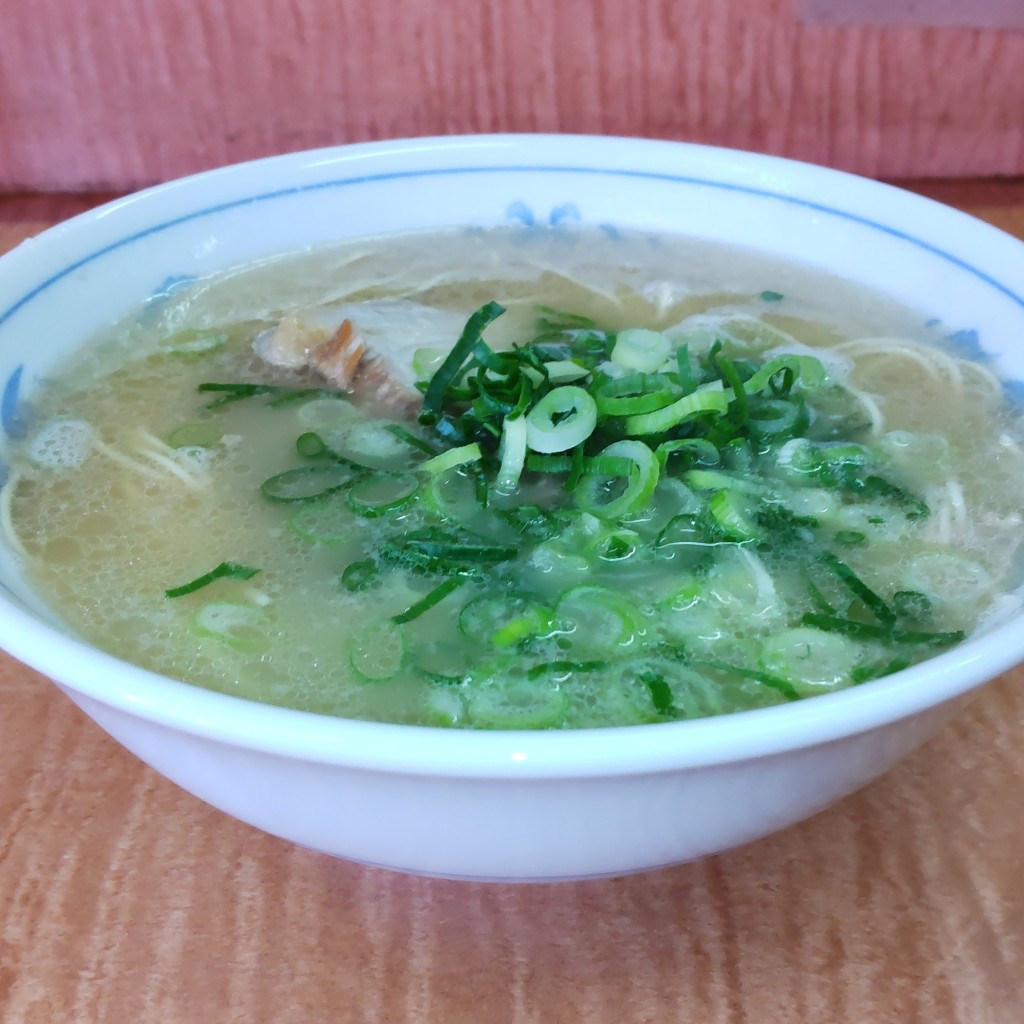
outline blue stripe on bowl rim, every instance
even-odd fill
[[[0,327],[36,297],[70,274],[114,251],[182,224],[241,207],[316,191],[349,187],[385,181],[463,175],[511,174],[563,174],[605,176],[664,182],[716,189],[774,200],[859,224],[917,247],[968,273],[991,287],[1024,309],[1024,297],[995,278],[950,252],[885,223],[829,205],[767,189],[697,177],[647,171],[564,165],[495,165],[420,169],[354,176],[294,186],[243,197],[207,207],[152,225],[108,244],[67,265],[31,289],[0,314]]]

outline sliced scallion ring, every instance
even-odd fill
[[[642,373],[652,373],[660,368],[667,358],[672,346],[668,338],[659,332],[641,328],[629,328],[618,333],[611,354],[611,361]]]
[[[275,502],[292,502],[307,501],[324,496],[345,487],[353,478],[356,471],[351,466],[341,463],[310,466],[289,470],[271,477],[262,484],[261,490],[265,497]]]
[[[572,647],[590,653],[605,653],[629,646],[644,634],[643,616],[633,604],[615,591],[599,586],[583,584],[566,591],[559,599],[555,611],[555,623]]]
[[[419,481],[414,475],[405,473],[371,473],[356,479],[349,491],[347,500],[350,509],[365,518],[376,518],[399,510],[407,506],[414,498],[419,488]]]
[[[199,608],[194,621],[198,633],[241,651],[251,651],[263,649],[270,644],[266,632],[266,619],[263,610],[254,606],[235,602],[210,602]]]
[[[551,629],[552,611],[526,596],[514,594],[483,594],[465,604],[459,614],[459,629],[467,637],[481,643],[488,643],[498,647],[509,647],[526,637],[545,633]]]
[[[726,539],[737,542],[750,541],[761,536],[764,532],[757,524],[750,513],[749,501],[735,491],[721,490],[714,493],[708,501],[708,509],[717,529]]]
[[[577,386],[568,385],[554,388],[536,403],[526,416],[527,434],[527,443],[532,451],[548,454],[566,451],[582,443],[594,430],[597,420],[597,410],[595,402],[588,392]]]
[[[618,519],[645,506],[650,500],[658,483],[659,465],[653,451],[643,442],[632,440],[624,440],[610,444],[600,455],[604,457],[620,457],[629,460],[631,467],[628,475],[597,473],[585,473],[575,492],[576,505],[582,510],[604,519]]]
[[[746,427],[750,436],[774,441],[802,434],[807,428],[810,421],[810,416],[805,402],[797,396],[785,399],[779,398],[764,400],[750,407]]]
[[[563,721],[569,706],[568,699],[556,682],[529,680],[518,675],[508,679],[488,681],[468,691],[468,713],[476,728],[507,730],[532,730],[557,727]]]
[[[594,394],[598,412],[610,416],[628,416],[651,412],[667,407],[680,397],[680,392],[664,375],[639,373],[604,381]]]
[[[173,430],[167,437],[167,444],[173,448],[199,447],[206,448],[211,447],[219,442],[223,436],[223,431],[217,423],[207,420],[202,420],[184,424]]]
[[[652,412],[629,416],[625,423],[626,433],[632,436],[642,436],[663,433],[682,423],[707,414],[724,415],[728,410],[732,394],[725,391],[719,380],[681,398],[669,405]]]
[[[327,496],[321,500],[313,500],[303,503],[291,517],[288,522],[289,529],[299,537],[309,542],[327,545],[340,545],[351,539],[355,523],[352,513],[345,503],[343,498]]]
[[[776,375],[789,369],[805,390],[813,390],[821,387],[829,378],[822,361],[812,356],[794,354],[781,356],[766,363],[743,384],[746,395],[752,395],[764,390]]]
[[[366,626],[355,636],[350,655],[350,663],[358,678],[368,682],[381,682],[393,678],[401,669],[405,653],[404,643],[401,629],[392,621],[385,619]]]
[[[322,431],[321,436],[326,446],[333,454],[369,469],[388,469],[408,463],[412,454],[410,447],[388,429],[391,424],[387,421],[368,420],[352,422],[330,430]]]

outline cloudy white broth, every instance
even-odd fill
[[[857,287],[751,253],[667,237],[593,230],[503,229],[366,238],[277,259],[166,293],[102,336],[33,393],[24,439],[7,445],[3,530],[34,588],[72,629],[101,648],[153,670],[231,695],[351,718],[470,728],[575,728],[664,722],[776,705],[860,684],[938,654],[1017,609],[1024,472],[1020,419],[989,367],[960,359],[925,317]]]

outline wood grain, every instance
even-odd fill
[[[1020,1024],[1024,990],[1024,743],[1024,666],[986,688],[954,725],[873,785],[807,822],[742,849],[689,865],[629,878],[550,886],[493,886],[418,879],[336,861],[268,837],[205,806],[153,773],[105,736],[48,682],[0,655],[0,1018],[6,1024],[209,1024],[307,1024],[311,1022],[409,1024],[664,1024]],[[46,219],[26,198],[0,200],[0,250],[56,217],[78,211],[88,200],[48,200]],[[1004,191],[941,184],[929,188],[965,205],[980,201],[1003,226],[1024,212],[1024,183]]]
[[[1024,174],[1024,32],[958,27],[828,23],[800,16],[797,0],[492,0],[378,0],[36,0],[3,6],[0,21],[0,185],[50,189],[123,188],[271,153],[380,137],[498,131],[626,134],[694,140],[788,155],[881,177]]]

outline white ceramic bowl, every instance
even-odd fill
[[[128,665],[72,637],[26,588],[13,559],[0,558],[0,645],[53,680],[103,728],[162,774],[224,811],[271,833],[331,854],[398,869],[465,878],[539,880],[626,873],[690,859],[755,839],[816,812],[880,774],[944,722],[968,692],[1024,657],[1024,616],[889,678],[804,702],[701,721],[560,733],[475,733],[346,721],[265,706],[195,688]],[[822,168],[751,154],[665,142],[583,137],[494,136],[395,141],[294,154],[214,171],[129,196],[46,232],[0,260],[0,420],[5,430],[17,430],[18,406],[36,378],[97,329],[183,279],[341,236],[444,225],[583,222],[684,233],[777,253],[873,286],[944,321],[965,346],[980,348],[1008,378],[1024,378],[1024,244],[970,217],[896,189]]]

